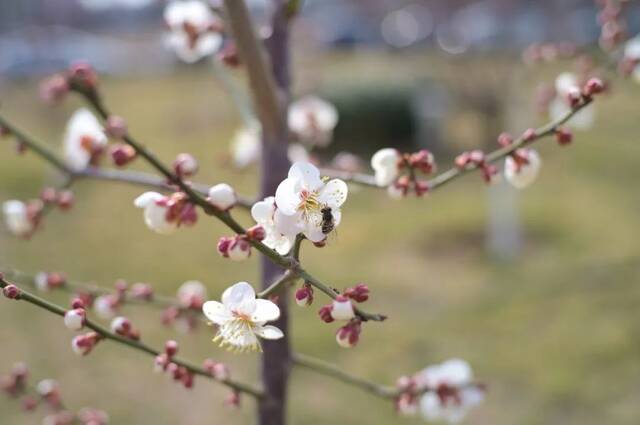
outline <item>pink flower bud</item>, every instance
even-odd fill
[[[22,404],[22,409],[27,412],[29,412],[34,411],[38,404],[38,401],[34,398],[30,396],[25,396],[27,397],[24,397],[21,404]]]
[[[58,195],[57,204],[60,209],[64,211],[66,211],[70,209],[73,205],[74,201],[74,196],[73,192],[69,190],[64,190],[66,191],[61,191]]]
[[[295,294],[295,300],[297,304],[302,307],[306,307],[311,305],[313,301],[314,297],[314,293],[313,289],[310,284],[306,283],[302,287],[297,290]]]
[[[357,302],[361,303],[367,301],[369,298],[369,293],[370,291],[367,285],[361,283],[352,288],[347,289],[344,293],[344,297],[345,296]]]
[[[72,339],[72,349],[76,354],[84,356],[90,353],[101,338],[101,336],[95,332],[89,332],[89,333],[77,336]]]
[[[162,354],[157,355],[154,360],[154,370],[157,372],[161,372],[166,370],[168,366],[170,361],[169,358],[166,353],[162,353]]]
[[[350,348],[354,346],[358,343],[361,330],[361,324],[359,320],[353,320],[338,330],[336,336],[336,340],[339,345],[344,348]]]
[[[345,296],[339,295],[332,303],[331,315],[333,319],[338,320],[350,320],[355,317],[355,314],[351,300]]]
[[[181,381],[183,385],[186,389],[190,389],[193,388],[195,382],[194,375],[194,374],[189,371],[185,371],[187,372],[183,374]]]
[[[128,336],[132,329],[131,322],[126,317],[119,316],[112,320],[110,325],[111,331],[122,336]]]
[[[435,162],[432,153],[425,149],[424,149],[410,155],[408,161],[409,165],[414,168],[419,170],[425,174],[431,174],[435,169]]]
[[[138,282],[132,285],[130,292],[131,296],[135,299],[147,301],[151,301],[153,298],[154,292],[151,284]]]
[[[247,236],[249,240],[256,241],[261,241],[265,239],[266,237],[266,232],[263,226],[259,225],[255,225],[247,230],[246,232],[246,236]]]
[[[72,299],[71,304],[71,308],[74,309],[83,309],[85,308],[87,304],[86,304],[85,300],[80,297],[76,297]]]
[[[129,145],[123,143],[119,143],[111,146],[109,153],[115,166],[122,167],[128,164],[134,160],[137,156],[135,149]]]
[[[168,358],[172,358],[173,357],[177,354],[178,350],[178,344],[175,340],[170,340],[165,343],[165,353],[167,354]]]
[[[573,135],[571,131],[569,129],[563,128],[558,128],[555,133],[556,137],[556,139],[559,145],[567,145],[571,143],[573,139]]]
[[[122,139],[128,135],[127,125],[123,117],[111,115],[107,119],[105,130],[106,134],[110,137],[116,139]]]
[[[98,82],[98,78],[97,74],[91,65],[85,62],[78,62],[71,65],[68,72],[70,85],[75,89],[93,91],[97,86]]]
[[[326,323],[330,323],[334,321],[334,319],[331,313],[332,309],[332,304],[328,304],[320,308],[318,312],[320,319]]]
[[[190,154],[186,153],[180,153],[176,158],[173,163],[174,173],[179,177],[190,177],[196,174],[199,167],[197,162],[194,157]]]
[[[39,90],[40,98],[45,102],[51,104],[58,103],[64,99],[69,91],[69,84],[66,77],[60,74],[57,74],[43,80],[40,84]]]
[[[240,397],[240,393],[236,391],[232,391],[230,395],[226,398],[224,404],[229,407],[236,408],[240,407],[240,401],[241,401]]]
[[[66,312],[64,318],[64,323],[67,328],[71,330],[76,331],[81,330],[84,326],[86,318],[86,314],[84,309],[80,308],[76,308]]]
[[[537,136],[536,131],[535,129],[531,128],[529,128],[523,133],[522,137],[525,142],[530,142],[536,139]]]
[[[504,132],[499,135],[497,141],[498,139],[498,144],[503,147],[510,146],[513,142],[513,137],[511,134]]]
[[[56,189],[51,187],[47,187],[42,190],[42,191],[40,195],[40,198],[43,202],[48,203],[52,203],[56,202],[57,198],[57,194]]]
[[[454,161],[455,166],[460,169],[464,169],[470,162],[470,153],[468,152],[463,152],[456,157]]]
[[[416,194],[416,196],[420,197],[426,194],[430,191],[430,187],[428,182],[426,181],[422,181],[416,180],[414,183],[414,190]]]
[[[9,299],[13,299],[15,300],[19,299],[21,292],[19,288],[16,285],[10,284],[3,288],[3,295]]]
[[[251,246],[244,235],[239,235],[232,238],[222,237],[219,241],[217,247],[219,253],[224,257],[236,261],[242,261],[248,259],[251,253]]]
[[[585,96],[591,96],[602,93],[605,89],[605,84],[601,79],[597,78],[592,78],[588,80],[583,89]]]
[[[496,165],[492,164],[485,164],[481,166],[481,173],[484,180],[487,184],[492,184],[496,182],[499,178],[499,171]]]
[[[105,319],[110,319],[114,317],[117,312],[119,305],[119,300],[115,295],[111,294],[105,294],[107,295],[102,295],[96,298],[94,302],[94,308],[95,312],[100,318]]]

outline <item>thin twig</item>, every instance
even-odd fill
[[[126,338],[111,332],[102,326],[87,318],[85,322],[86,327],[96,332],[104,338],[147,354],[154,357],[162,353],[161,351],[146,345],[141,342]],[[20,293],[17,299],[22,300],[59,316],[64,317],[67,310],[60,306],[43,299],[19,287]],[[256,398],[263,397],[262,391],[250,385],[238,382],[232,379],[216,380],[216,381],[231,388],[236,391],[248,394]],[[175,358],[171,360],[178,365],[184,367],[193,374],[205,377],[213,380],[211,374],[204,369],[186,361]],[[0,277],[0,290],[11,284],[4,277]]]

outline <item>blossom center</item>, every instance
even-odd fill
[[[311,214],[320,210],[320,203],[318,200],[318,193],[314,191],[302,190],[300,193],[300,202],[298,206],[298,210],[301,210],[304,217],[307,217]]]

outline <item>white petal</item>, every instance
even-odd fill
[[[146,208],[150,204],[164,198],[164,196],[159,193],[155,192],[146,192],[134,199],[134,205],[139,208]]]
[[[221,35],[218,33],[208,33],[201,36],[198,40],[196,47],[198,53],[201,57],[205,57],[213,54],[218,51],[223,42]]]
[[[320,242],[321,242],[326,239],[327,235],[325,235],[322,231],[322,230],[321,226],[317,226],[311,225],[305,229],[304,234],[310,241],[315,243]]]
[[[215,301],[208,301],[203,304],[202,310],[204,314],[208,320],[217,325],[221,325],[225,323],[232,318],[232,317],[229,311],[222,303]]]
[[[446,380],[447,384],[458,387],[460,387],[470,383],[473,378],[472,369],[467,361],[460,359],[450,359],[440,364],[440,371],[442,379]]]
[[[287,215],[282,213],[280,209],[276,209],[274,216],[274,222],[276,230],[282,234],[291,237],[295,238],[296,235],[302,232],[305,228],[305,223],[303,222],[301,213],[297,213],[293,215]]]
[[[258,327],[254,330],[257,335],[265,339],[273,340],[283,338],[284,334],[280,329],[274,326],[268,325],[266,326]]]
[[[637,35],[626,43],[624,52],[624,56],[629,59],[634,60],[640,60],[640,35]]]
[[[288,178],[296,180],[301,183],[304,188],[310,191],[314,191],[323,186],[323,183],[321,179],[319,170],[313,165],[307,162],[296,162],[291,167],[288,174]]]
[[[320,193],[318,199],[321,205],[331,208],[339,208],[346,201],[348,193],[348,187],[346,183],[339,179],[333,179],[326,184]]]
[[[275,197],[266,197],[263,201],[259,201],[254,204],[251,209],[251,213],[252,217],[257,223],[261,224],[265,224],[273,222],[273,216],[275,209]]]
[[[399,152],[393,148],[384,148],[379,150],[372,156],[371,161],[371,165],[374,170],[382,168],[386,169],[392,167],[397,167],[397,163],[400,158]]]
[[[505,171],[504,169],[505,178],[510,184],[519,189],[525,188],[534,182],[539,172],[541,165],[541,160],[538,154],[535,150],[527,150],[527,158],[530,163],[518,166],[515,160],[510,156],[505,159]]]
[[[280,309],[276,304],[271,301],[263,299],[255,299],[256,308],[251,319],[255,322],[267,322],[275,320],[280,317]]]
[[[249,283],[245,282],[239,282],[225,290],[222,296],[222,302],[229,310],[233,310],[237,308],[246,301],[251,301],[255,300],[255,291]]]
[[[159,234],[168,235],[174,233],[177,229],[177,222],[169,222],[166,217],[167,209],[166,207],[158,205],[152,201],[144,210],[144,216],[145,224],[152,230]]]
[[[300,203],[300,195],[298,191],[298,181],[291,178],[287,178],[280,183],[276,190],[275,199],[276,204],[280,212],[287,215],[291,215],[295,214]]]

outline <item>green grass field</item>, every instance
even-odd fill
[[[343,211],[343,220],[336,238],[323,250],[305,247],[302,257],[309,269],[338,288],[365,281],[373,290],[367,308],[391,316],[384,324],[366,324],[359,347],[344,351],[335,344],[334,327],[317,320],[317,305],[307,310],[294,307],[293,341],[296,350],[338,363],[349,371],[383,383],[393,383],[398,376],[453,356],[469,359],[478,378],[489,384],[488,399],[466,422],[481,425],[566,425],[637,424],[640,419],[640,324],[638,313],[640,302],[640,193],[635,185],[640,180],[638,127],[640,86],[624,83],[599,105],[597,125],[591,132],[578,134],[573,146],[561,149],[550,139],[538,146],[545,163],[538,182],[518,196],[526,242],[522,255],[512,262],[492,261],[484,251],[487,193],[479,176],[468,176],[425,199],[391,203],[382,191],[354,190]],[[143,224],[141,212],[131,204],[141,189],[121,185],[83,181],[74,186],[78,202],[69,214],[51,213],[42,230],[28,243],[0,232],[0,263],[28,271],[63,270],[75,279],[111,285],[116,278],[153,283],[159,293],[172,294],[184,280],[203,280],[214,299],[229,285],[243,279],[256,284],[257,254],[248,263],[236,264],[219,258],[215,248],[218,236],[228,233],[220,224],[202,217],[198,225],[168,238],[151,233]],[[247,398],[239,412],[222,407],[225,391],[212,383],[199,380],[191,392],[152,372],[152,359],[129,349],[103,342],[88,358],[77,358],[69,348],[71,334],[56,317],[27,305],[0,300],[0,360],[2,373],[17,359],[30,363],[35,377],[56,377],[70,407],[90,405],[108,410],[114,424],[209,424],[252,423],[253,402]],[[221,165],[238,119],[213,77],[201,70],[150,79],[106,79],[105,91],[114,111],[128,118],[130,130],[167,161],[183,150],[193,153],[202,164],[198,182],[231,182],[244,194],[256,192],[255,172],[237,172]],[[419,419],[396,418],[392,406],[358,390],[304,370],[295,370],[291,384],[291,423],[296,425],[421,423]],[[53,147],[60,144],[65,118],[80,104],[73,98],[54,110],[38,103],[36,82],[20,82],[0,87],[4,115]],[[0,196],[2,200],[34,197],[54,173],[31,154],[17,159],[10,145],[0,146]],[[178,336],[182,354],[195,360],[211,357],[228,362],[237,377],[255,380],[257,355],[231,356],[211,343],[207,330],[195,334]],[[124,310],[142,330],[143,339],[157,346],[173,334],[159,324],[157,311],[145,308]],[[20,413],[17,404],[0,398],[0,424],[40,423]],[[340,61],[331,66],[325,84],[358,71]],[[66,305],[67,295],[51,294],[51,298]],[[242,222],[249,223],[249,217],[239,213]]]

